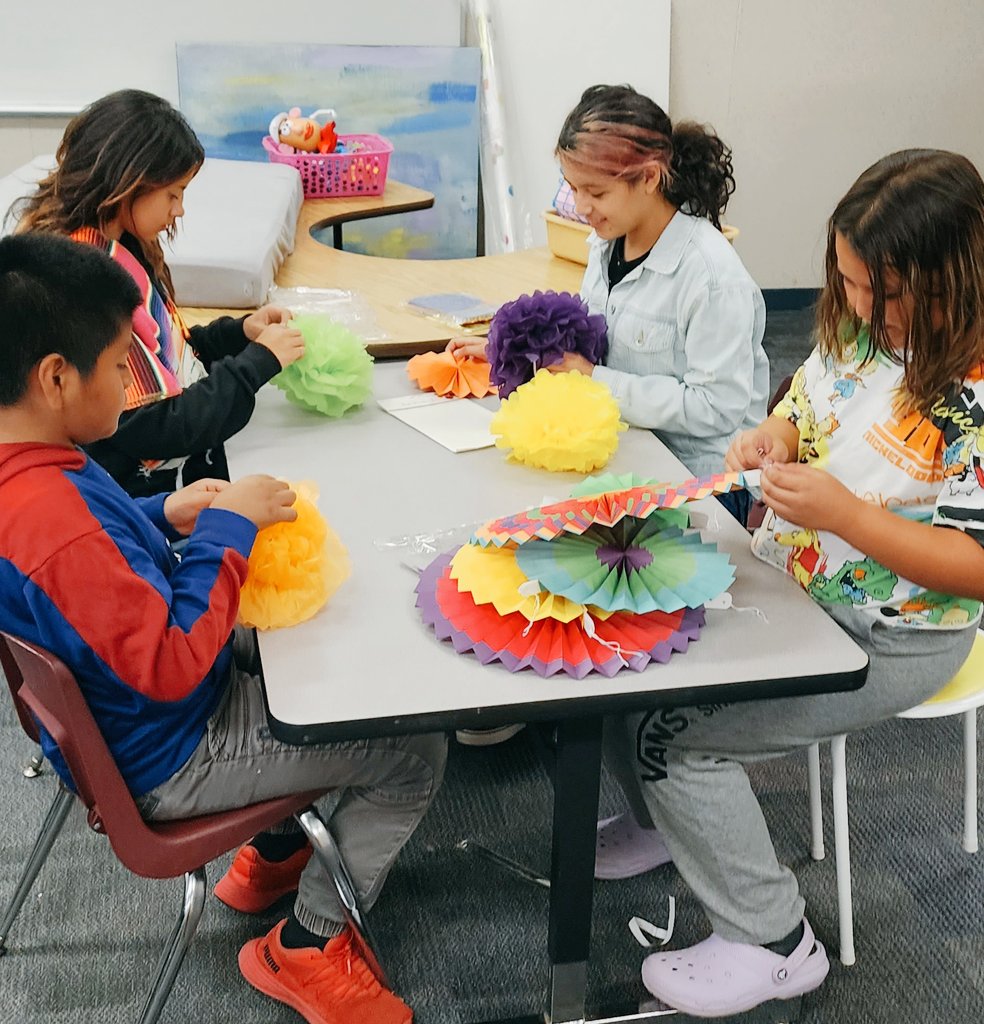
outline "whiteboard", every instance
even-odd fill
[[[178,101],[175,48],[177,42],[312,42],[378,45],[459,45],[461,34],[460,0],[425,0],[421,3],[387,0],[382,4],[343,3],[338,0],[241,0],[231,5],[208,0],[103,0],[50,0],[42,6],[27,0],[3,0],[0,16],[3,40],[0,64],[0,114],[74,112],[103,95],[120,88],[141,88],[162,95],[174,104]]]

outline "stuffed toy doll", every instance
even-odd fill
[[[280,151],[286,153],[305,152],[326,154],[335,152],[338,141],[335,129],[336,113],[331,109],[321,109],[314,111],[310,117],[302,116],[299,107],[293,107],[288,111],[279,113],[270,121],[269,134],[279,145]],[[323,117],[326,122],[322,125],[319,119]]]

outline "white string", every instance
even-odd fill
[[[597,643],[613,652],[623,665],[628,666],[630,662],[626,655],[635,656],[644,652],[633,650],[626,651],[615,641],[607,641],[597,635],[594,620],[586,609],[582,615],[582,624],[587,635]]]
[[[733,610],[739,612],[752,612],[762,619],[764,623],[768,624],[769,620],[764,611],[756,606],[738,606],[733,604],[732,595],[726,591],[712,599],[704,602],[704,608],[711,610]]]
[[[650,948],[656,943],[652,940],[659,940],[659,945],[663,946],[667,944],[672,937],[675,924],[675,900],[673,896],[668,896],[668,919],[666,927],[662,928],[638,916],[632,917],[628,924],[629,930],[638,943],[645,948]]]
[[[752,612],[758,616],[765,624],[769,625],[769,620],[765,612],[757,606],[742,606],[732,605],[733,610],[740,612]]]
[[[528,623],[521,636],[526,637],[531,629],[535,621],[540,608],[540,594],[541,588],[538,580],[534,579],[528,579],[517,588],[519,594],[524,597],[533,597],[534,603],[532,611],[530,615],[526,615],[525,611],[522,613],[528,618]]]

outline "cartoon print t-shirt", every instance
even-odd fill
[[[795,374],[789,391],[773,412],[787,419],[799,429],[799,461],[830,472],[857,496],[915,520],[960,529],[984,545],[984,380],[979,370],[935,404],[931,418],[901,411],[897,399],[904,369],[879,352],[869,358],[868,333],[863,329],[842,362],[824,357],[816,349]],[[981,619],[981,602],[932,592],[902,578],[828,531],[805,530],[780,518],[770,509],[753,538],[752,550],[759,558],[788,572],[818,601],[831,604],[848,604],[869,610],[888,624],[932,628],[963,628]]]

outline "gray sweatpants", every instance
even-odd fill
[[[359,894],[367,908],[373,904],[396,857],[426,812],[442,782],[447,750],[445,734],[388,737],[317,745],[293,746],[271,737],[263,700],[254,634],[237,627],[233,666],[226,695],[209,722],[206,734],[191,757],[176,775],[137,801],[144,818],[159,820],[176,819],[232,808],[297,792],[325,787],[341,794],[330,817],[332,831]],[[316,857],[311,858],[301,877],[295,909],[299,922],[311,931],[326,935],[337,932],[344,919],[333,885]],[[280,828],[292,832],[300,827],[291,819]]]
[[[606,721],[605,760],[617,777],[640,824],[660,830],[678,870],[702,904],[715,932],[727,940],[758,944],[772,942],[789,934],[802,918],[805,904],[791,869],[779,863],[764,818],[743,765],[788,754],[825,738],[866,728],[918,704],[939,691],[955,673],[968,654],[977,630],[941,631],[892,628],[855,609],[834,607],[824,609],[867,651],[871,663],[865,685],[857,691],[729,704],[661,709]]]

